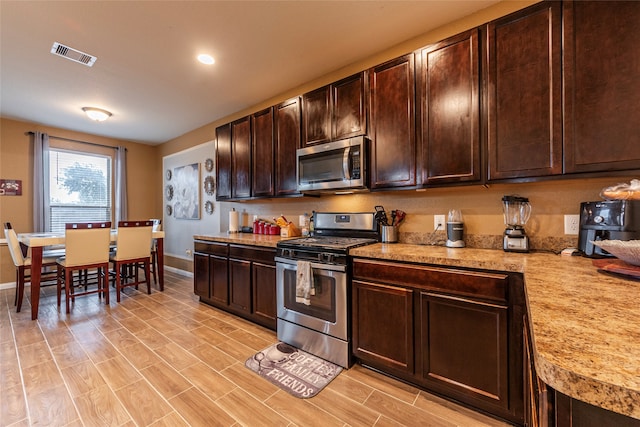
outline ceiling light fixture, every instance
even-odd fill
[[[211,65],[215,63],[215,61],[213,57],[207,54],[199,54],[197,58],[200,62],[207,65]]]
[[[113,114],[106,110],[98,108],[90,107],[83,107],[82,109],[87,115],[87,116],[93,120],[100,122],[107,120]]]

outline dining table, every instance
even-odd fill
[[[65,232],[42,232],[40,233],[19,233],[18,236],[20,243],[31,249],[31,277],[30,296],[32,320],[36,320],[38,316],[38,312],[40,295],[40,287],[43,253],[44,248],[51,246],[62,247],[65,243]],[[160,291],[164,291],[164,270],[163,243],[165,234],[164,231],[152,231],[152,238],[156,240],[157,244],[158,280],[158,286]],[[115,243],[117,236],[117,230],[111,230],[111,241]]]

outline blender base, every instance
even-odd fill
[[[515,237],[504,235],[503,246],[504,251],[511,252],[529,252],[529,241],[528,237],[524,235]]]

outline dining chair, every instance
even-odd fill
[[[101,298],[104,294],[106,304],[109,304],[109,292],[108,279],[111,222],[96,222],[92,223],[65,223],[65,256],[57,259],[57,287],[58,307],[60,307],[62,286],[63,280],[65,293],[66,313],[70,312],[69,302],[71,298],[75,303],[75,297],[97,293]],[[88,282],[87,271],[96,269],[96,284]],[[78,282],[74,283],[74,271],[79,271]]]
[[[124,287],[135,286],[137,290],[139,284],[147,283],[147,294],[151,293],[150,271],[151,255],[152,234],[153,222],[146,219],[146,221],[122,221],[118,222],[115,253],[111,253],[110,260],[113,264],[113,271],[115,275],[117,302],[120,302],[121,292]],[[125,272],[130,269],[126,267],[133,267],[134,275],[132,282],[128,282],[128,278]],[[138,268],[140,264],[144,270],[145,276],[144,282],[140,280]]]
[[[31,258],[27,253],[23,251],[16,233],[9,221],[4,224],[4,233],[12,260],[16,269],[16,291],[14,304],[17,308],[17,312],[20,312],[22,304],[25,287],[26,282],[30,280]],[[48,272],[48,268],[56,266],[56,258],[59,256],[60,252],[43,251],[41,282],[45,282],[55,280],[55,271]]]
[[[157,239],[152,239],[151,250],[151,273],[154,280],[154,284],[157,284],[157,272],[158,264],[157,243]],[[149,219],[153,222],[152,228],[152,232],[161,231],[162,228],[160,219]]]

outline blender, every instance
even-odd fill
[[[524,226],[530,217],[531,209],[528,198],[512,195],[502,197],[504,216],[504,221],[507,226],[504,233],[503,247],[504,251],[525,252],[529,252],[529,241],[524,229]]]

